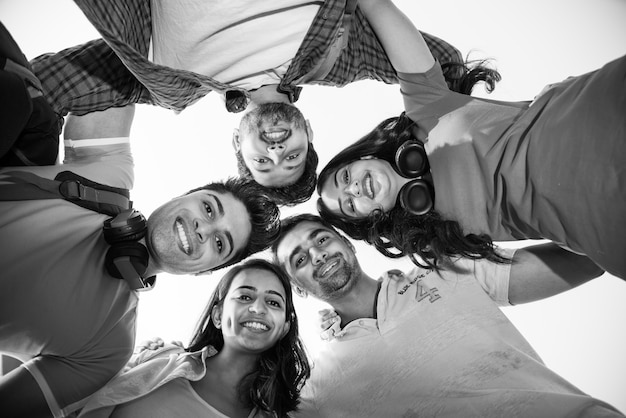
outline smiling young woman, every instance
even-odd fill
[[[81,413],[80,417],[109,416],[117,418],[165,416],[207,417],[285,417],[297,407],[301,388],[310,374],[309,363],[298,333],[298,324],[288,277],[278,267],[264,260],[250,260],[232,268],[220,281],[202,315],[190,344],[186,349],[174,344],[167,344],[154,350],[144,349],[132,358],[125,371],[92,397]]]

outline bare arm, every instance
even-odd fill
[[[375,32],[396,71],[408,73],[422,73],[428,71],[434,64],[434,59],[421,34],[408,17],[394,5],[391,0],[359,0],[359,6],[365,16]]]
[[[516,251],[511,268],[509,287],[509,300],[511,304],[517,304],[535,301],[552,296],[575,287],[599,276],[604,273],[598,266],[585,256],[578,255],[564,249],[552,243],[527,247]]]
[[[79,140],[101,138],[127,137],[129,136],[134,116],[135,108],[133,104],[125,107],[116,107],[101,111],[93,112],[82,116],[68,115],[65,125],[64,139]]]

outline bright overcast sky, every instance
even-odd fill
[[[626,2],[622,0],[507,0],[481,4],[460,0],[441,2],[419,2],[415,0],[396,0],[396,4],[422,29],[447,40],[466,54],[472,50],[475,58],[492,57],[504,78],[490,98],[506,100],[530,100],[547,84],[596,69],[605,63],[626,53]],[[608,275],[604,276],[567,293],[544,301],[504,310],[549,366],[584,391],[610,403],[626,413],[626,312],[626,282]],[[136,183],[132,195],[136,207],[147,215],[161,203],[192,188],[237,173],[231,143],[232,129],[238,125],[239,116],[226,113],[219,95],[212,94],[180,114],[149,106],[138,106],[131,136],[136,165]],[[403,110],[398,87],[368,81],[356,83],[343,89],[307,86],[297,103],[316,131],[314,141],[320,157],[320,168],[338,151],[368,131],[384,118],[397,115]],[[43,52],[51,52],[93,39],[98,35],[71,0],[0,0],[0,19],[10,30],[29,59]],[[137,342],[155,336],[187,343],[196,321],[222,272],[210,276],[194,277],[161,275],[154,290],[141,294]],[[407,260],[391,261],[365,245],[357,243],[357,253],[366,272],[375,277],[384,270],[395,268],[407,269],[412,265]],[[323,305],[295,297],[307,346],[313,353],[318,345],[316,312]],[[316,211],[312,201],[283,211],[283,215]]]

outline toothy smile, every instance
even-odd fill
[[[363,183],[363,189],[364,193],[368,198],[373,199],[374,197],[374,191],[373,187],[371,174],[368,173],[364,178]]]
[[[188,255],[190,254],[190,246],[184,227],[178,219],[175,224],[178,235],[183,251]]]
[[[319,274],[321,277],[325,277],[338,263],[338,262],[339,261],[335,260],[327,263],[326,264],[322,269],[321,268]]]
[[[249,321],[242,323],[242,326],[253,330],[262,331],[268,331],[269,327],[265,324],[258,322],[252,321]]]
[[[273,142],[281,142],[285,140],[290,134],[290,130],[280,129],[279,130],[267,131],[263,131],[262,135],[266,141]]]

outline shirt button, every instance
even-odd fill
[[[364,321],[363,320],[359,320],[359,325],[363,326],[364,325]]]
[[[322,16],[323,19],[328,19],[328,13],[324,13]]]

